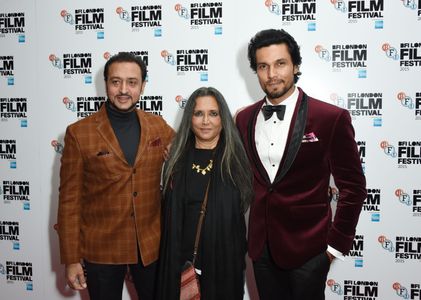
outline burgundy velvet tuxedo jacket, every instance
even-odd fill
[[[236,122],[254,172],[254,186],[255,198],[251,206],[249,222],[249,235],[248,240],[249,256],[254,260],[259,258],[266,242],[276,265],[286,269],[299,267],[311,258],[327,249],[327,244],[346,255],[351,248],[359,216],[366,194],[365,182],[358,151],[354,138],[354,131],[348,111],[307,96],[299,88],[299,95],[289,131],[288,136],[285,150],[278,172],[272,184],[257,152],[255,142],[255,127],[257,116],[262,106],[264,99],[245,108],[237,114]],[[333,222],[328,192],[330,176],[332,174],[340,193]]]
[[[160,226],[161,210],[160,178],[163,161],[163,152],[175,133],[161,117],[136,109],[141,126],[141,136],[134,165],[130,166],[127,162],[112,128],[104,104],[98,112],[69,126],[66,132],[64,149],[61,160],[58,219],[58,230],[60,242],[61,262],[65,264],[76,263],[83,259],[96,263],[111,264],[130,264],[138,262],[138,247],[144,266],[158,259],[161,228]]]

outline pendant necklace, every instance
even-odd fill
[[[200,165],[193,163],[192,166],[192,170],[196,170],[197,173],[202,173],[200,174],[205,175],[212,170],[213,164],[213,160],[210,160],[209,164],[205,167],[203,168],[202,169]]]

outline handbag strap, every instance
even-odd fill
[[[201,230],[206,212],[207,202],[208,198],[208,194],[210,183],[210,179],[209,179],[206,190],[203,202],[202,203],[200,212],[199,219],[197,226],[195,240],[194,247],[192,264],[194,266],[198,251],[200,238],[201,234]]]

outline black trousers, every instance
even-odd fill
[[[278,267],[274,262],[266,244],[262,255],[259,259],[253,262],[254,271],[258,292],[261,300],[325,300],[324,292],[327,276],[330,266],[330,260],[325,252],[319,254],[308,261],[302,266],[298,268],[285,270]]]
[[[85,265],[87,277],[88,292],[91,300],[122,300],[122,291],[125,277],[129,268],[132,279],[139,299],[144,300],[153,300],[155,292],[155,285],[157,262],[154,263],[145,267],[139,260],[139,263],[126,265],[126,264],[119,265],[101,264],[92,263],[85,261]]]

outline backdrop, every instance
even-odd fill
[[[148,81],[139,105],[143,109],[163,116],[172,127],[177,128],[186,98],[199,86],[214,86],[224,94],[232,112],[263,97],[255,75],[249,68],[246,52],[248,41],[259,30],[270,28],[283,28],[292,34],[300,45],[303,59],[302,76],[298,83],[309,95],[348,109],[352,117],[362,163],[367,179],[368,196],[362,211],[353,248],[345,262],[334,261],[326,283],[327,300],[421,299],[421,187],[420,176],[421,154],[421,39],[421,0],[273,0],[224,1],[170,0],[69,1],[61,0],[1,0],[0,5],[0,279],[1,299],[87,299],[86,293],[75,293],[66,287],[63,277],[63,267],[59,263],[58,239],[55,229],[58,193],[60,159],[66,126],[96,111],[105,98],[102,70],[107,59],[120,51],[130,51],[141,57],[149,67]],[[248,267],[246,299],[257,299],[252,272]],[[123,298],[131,299],[131,287],[129,282]],[[332,182],[334,193],[332,204],[337,200],[337,191]]]

